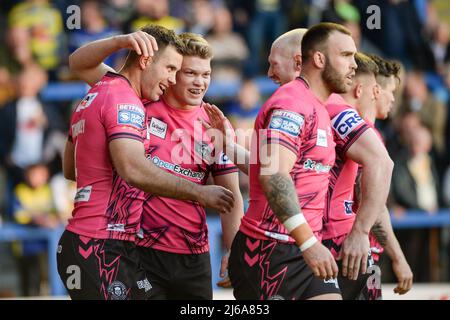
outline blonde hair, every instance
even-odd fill
[[[203,59],[213,59],[213,51],[211,46],[201,35],[188,32],[186,32],[179,35],[179,37],[184,46],[183,47],[183,51],[182,56],[194,56],[199,57]]]

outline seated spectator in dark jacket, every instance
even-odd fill
[[[403,126],[402,139],[406,144],[406,148],[393,157],[395,164],[392,180],[391,199],[393,203],[392,208],[396,216],[402,216],[409,210],[417,210],[422,211],[426,214],[433,214],[439,209],[439,188],[438,177],[434,161],[430,154],[432,146],[432,136],[428,129],[422,125],[417,120],[418,115],[414,113],[410,113],[405,115],[402,122]],[[415,276],[415,280],[421,282],[430,281],[428,259],[423,259],[429,255],[429,250],[428,229],[404,229],[396,230],[397,237],[404,251],[406,259],[408,260]],[[409,125],[414,123],[420,125]]]

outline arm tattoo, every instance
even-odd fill
[[[387,234],[383,228],[381,223],[378,221],[372,226],[371,231],[375,236],[377,240],[382,247],[385,247],[387,243]]]
[[[282,223],[289,218],[301,212],[295,187],[292,180],[290,176],[286,176],[279,174],[275,174],[269,178],[268,182],[264,189],[265,189],[265,193],[271,208]]]

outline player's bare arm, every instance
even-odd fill
[[[267,160],[261,164],[261,173],[259,179],[262,188],[266,196],[270,206],[276,215],[280,222],[284,224],[298,245],[303,248],[302,253],[306,262],[312,270],[316,276],[326,279],[334,278],[337,276],[338,268],[334,259],[329,250],[322,245],[319,241],[311,242],[313,245],[306,248],[305,244],[316,238],[306,220],[302,222],[293,224],[291,222],[302,216],[295,187],[292,179],[290,173],[296,161],[296,155],[286,147],[276,144],[267,144]]]
[[[386,206],[378,219],[376,225],[380,227],[373,231],[379,242],[385,249],[387,254],[392,261],[392,267],[397,280],[397,285],[394,289],[394,292],[401,295],[406,293],[411,289],[413,282],[413,274],[393,230],[388,209]]]
[[[218,130],[222,133],[223,137],[223,151],[230,159],[234,163],[238,166],[239,170],[248,175],[249,169],[250,158],[250,154],[248,150],[239,144],[235,143],[234,136],[234,130],[231,125],[229,121],[218,107],[209,103],[205,103],[203,106],[209,117],[210,123],[202,122],[206,129],[214,129]]]
[[[220,215],[222,228],[223,240],[227,253],[223,256],[221,261],[220,276],[222,280],[216,284],[221,287],[231,287],[231,283],[227,274],[228,264],[228,257],[232,242],[239,228],[241,219],[244,213],[243,202],[242,196],[239,187],[239,179],[238,172],[216,176],[215,175],[214,180],[215,184],[231,191],[234,196],[234,205],[228,214],[224,214]]]
[[[346,239],[343,244],[341,253],[342,263],[342,272],[343,276],[347,276],[351,279],[356,280],[360,271],[364,274],[367,269],[367,263],[368,253],[370,249],[369,240],[369,234],[370,230],[381,213],[384,209],[388,194],[392,174],[393,164],[384,146],[373,130],[369,129],[360,136],[352,145],[346,153],[347,157],[362,165],[361,186],[361,197],[360,206],[352,230]]]
[[[205,186],[196,184],[182,178],[173,175],[157,167],[145,157],[144,145],[138,141],[130,139],[114,139],[109,144],[110,154],[115,168],[120,176],[129,184],[146,192],[165,197],[183,200],[191,200],[196,201],[205,207],[213,208],[222,213],[228,212],[233,208],[234,200],[234,196],[232,192],[220,186],[210,185]]]
[[[75,167],[75,149],[73,143],[68,140],[67,141],[65,147],[63,159],[63,173],[65,178],[69,180],[75,181],[76,180]]]
[[[70,70],[81,80],[87,83],[91,86],[100,80],[108,71],[115,72],[115,70],[102,62],[113,53],[122,49],[128,49],[136,51],[137,54],[146,57],[152,57],[158,49],[156,41],[152,36],[142,31],[138,31],[133,33],[124,35],[119,35],[95,41],[87,44],[79,48],[69,56],[69,62]]]

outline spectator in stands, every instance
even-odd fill
[[[434,56],[438,73],[444,75],[444,65],[446,61],[450,59],[449,42],[449,33],[448,26],[446,22],[442,22],[440,21],[433,32],[432,37],[431,46]]]
[[[418,68],[424,70],[435,70],[435,65],[433,55],[428,40],[425,36],[424,21],[425,17],[421,16],[425,12],[420,12],[415,5],[418,1],[398,0],[360,0],[354,2],[360,12],[361,16],[367,16],[366,10],[371,5],[375,5],[379,7],[381,13],[379,18],[381,23],[381,28],[367,28],[366,19],[361,19],[361,29],[366,37],[375,45],[382,50],[384,54],[387,58],[400,60],[407,68]]]
[[[20,3],[13,7],[9,14],[9,25],[11,32],[13,48],[19,61],[23,65],[29,64],[34,60],[43,68],[48,71],[52,79],[56,78],[56,70],[59,65],[62,54],[61,47],[63,35],[63,22],[60,12],[56,9],[46,0],[28,0]]]
[[[78,30],[74,30],[70,35],[69,40],[69,49],[70,53],[87,43],[104,38],[113,36],[119,33],[119,31],[109,26],[102,13],[100,4],[98,1],[90,0],[83,0],[81,7],[81,18],[82,28]],[[115,62],[118,55],[114,54],[107,58],[104,62],[108,65],[114,68],[116,67]]]
[[[15,222],[23,225],[36,226],[52,229],[56,228],[61,222],[55,211],[53,197],[49,183],[49,170],[44,164],[35,164],[26,168],[25,173],[25,182],[18,184],[14,190],[15,203],[13,213]],[[36,296],[40,295],[43,253],[47,250],[45,241],[24,241],[21,243],[14,243],[13,248],[16,258],[20,275],[21,296]]]
[[[361,16],[357,8],[350,4],[349,1],[335,0],[331,2],[329,8],[324,11],[322,17],[322,22],[332,22],[341,24],[348,28],[351,32],[354,40],[357,47],[358,51],[362,52],[366,52],[377,55],[381,56],[382,55],[381,51],[364,36],[362,35],[360,23],[361,23]]]
[[[243,38],[239,34],[232,31],[232,19],[230,11],[225,7],[220,7],[214,11],[213,17],[214,19],[214,23],[212,31],[206,38],[212,47],[214,54],[214,58],[212,61],[212,70],[213,68],[212,79],[213,82],[240,82],[242,79],[242,70],[245,62],[248,56],[248,48]]]
[[[395,215],[399,216],[404,215],[407,210],[421,210],[428,214],[432,214],[438,210],[439,206],[439,183],[438,176],[434,161],[430,153],[432,146],[432,137],[430,131],[424,126],[420,124],[418,114],[414,113],[407,113],[401,120],[402,129],[401,133],[402,139],[406,144],[406,149],[393,157],[395,164],[391,187],[391,200],[393,204],[392,208]],[[399,242],[404,249],[405,257],[410,264],[417,281],[429,281],[429,273],[427,259],[422,259],[428,255],[428,234],[429,230],[426,229],[396,230],[396,232]]]
[[[406,75],[405,92],[405,98],[402,105],[400,107],[399,114],[401,115],[410,111],[418,113],[420,120],[431,132],[433,139],[433,146],[438,155],[442,157],[445,151],[445,143],[446,139],[445,135],[447,116],[447,107],[437,100],[429,91],[425,82],[423,73],[419,71],[411,71]]]
[[[187,31],[203,35],[206,35],[212,28],[215,22],[215,13],[217,9],[213,5],[212,1],[206,0],[192,0],[187,7],[187,15],[186,12],[184,18],[186,26],[186,31]]]
[[[45,139],[55,126],[61,125],[61,121],[56,114],[56,111],[49,105],[43,104],[39,96],[39,92],[47,84],[47,75],[44,70],[36,65],[27,66],[18,76],[16,84],[18,94],[17,99],[9,103],[0,110],[0,163],[6,167],[9,176],[9,180],[15,185],[23,180],[23,170],[31,164],[42,161]]]
[[[156,24],[173,30],[177,33],[184,31],[184,23],[182,20],[170,15],[169,0],[134,0],[135,12],[125,24],[124,31],[128,33],[136,31],[149,24]]]
[[[129,20],[129,18],[133,15],[134,11],[133,0],[105,0],[105,4],[102,8],[103,13],[111,27],[117,29],[121,29],[125,22]]]
[[[246,75],[250,77],[263,73],[267,70],[266,64],[262,65],[262,62],[266,62],[269,50],[272,43],[277,37],[286,31],[287,25],[287,20],[286,9],[290,2],[286,0],[251,0],[247,1],[233,0],[229,2],[233,12],[239,12],[241,21],[246,21],[247,42],[249,43],[250,55],[247,61]]]

